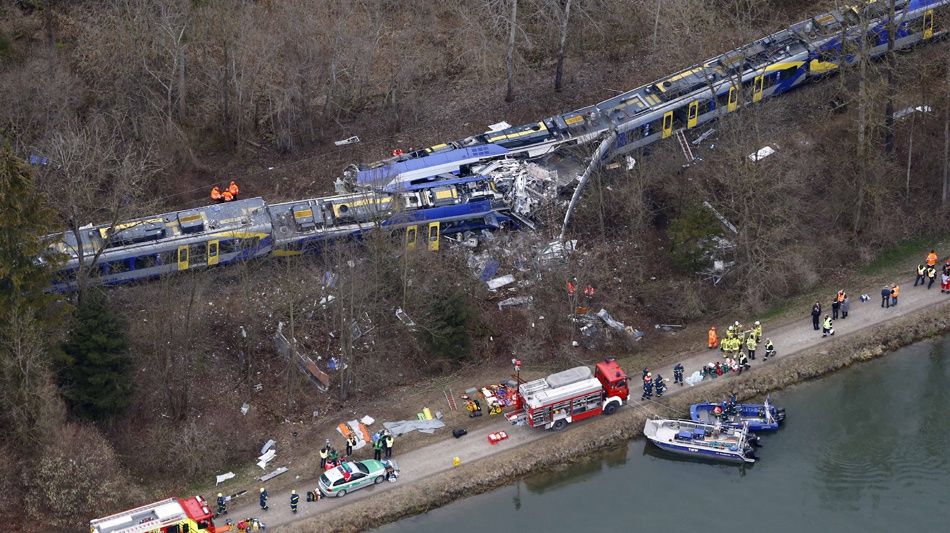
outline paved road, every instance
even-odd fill
[[[498,420],[459,439],[449,439],[401,454],[397,442],[395,458],[401,470],[400,478],[395,484],[385,483],[364,489],[341,498],[326,498],[315,504],[305,502],[305,491],[316,486],[317,476],[300,481],[297,490],[301,495],[300,511],[295,516],[289,510],[289,491],[270,492],[270,510],[262,512],[257,504],[257,494],[247,494],[251,501],[246,501],[228,514],[234,519],[247,516],[260,516],[269,529],[320,513],[364,498],[371,497],[398,484],[410,483],[452,469],[452,459],[457,456],[464,463],[470,463],[494,454],[503,452],[550,435],[547,431],[525,427],[513,427],[500,416]],[[945,302],[950,301],[950,295],[941,294],[937,285],[929,291],[921,287],[913,288],[911,283],[903,285],[899,306],[886,309],[880,307],[880,288],[867,288],[863,291],[871,296],[871,301],[861,303],[854,294],[849,319],[834,321],[837,338],[886,322],[890,319]],[[764,324],[763,336],[773,339],[779,359],[816,346],[826,340],[812,328],[810,309],[803,309],[801,320],[773,329]],[[708,362],[717,360],[718,351],[708,350],[690,355],[682,360],[688,376]],[[634,401],[639,401],[640,389],[638,383],[641,369],[627,369],[631,374],[631,394]],[[488,433],[505,430],[510,435],[508,439],[494,446],[487,444]],[[660,373],[671,385],[673,373],[670,366],[652,369],[654,374]],[[772,363],[762,361],[760,352],[756,361],[752,362],[752,372],[758,366]],[[667,395],[676,394],[682,389],[671,386]],[[580,423],[595,423],[596,418]]]

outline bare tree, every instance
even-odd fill
[[[948,201],[948,189],[950,189],[950,58],[948,58],[946,67],[947,75],[945,91],[945,109],[944,132],[944,149],[943,172],[943,184],[941,205],[946,206]]]
[[[511,7],[510,17],[508,21],[509,25],[509,34],[507,44],[506,60],[507,86],[505,100],[507,102],[512,102],[514,98],[514,55],[518,25],[518,0],[509,0]]]
[[[50,197],[50,203],[58,214],[62,225],[73,235],[75,242],[91,244],[89,238],[85,238],[83,227],[93,223],[105,224],[107,236],[101,246],[77,246],[71,250],[78,260],[76,279],[79,298],[84,296],[89,280],[101,254],[106,250],[113,228],[135,215],[148,213],[153,202],[149,195],[153,179],[160,169],[149,146],[135,146],[123,137],[119,122],[109,123],[103,120],[98,120],[87,126],[71,128],[53,135],[45,148],[52,163],[39,177],[38,184]]]
[[[568,33],[570,26],[570,17],[572,0],[561,0],[560,2],[563,6],[563,10],[558,10],[560,20],[558,46],[556,60],[554,88],[556,92],[561,92],[562,88],[563,68],[567,43]]]

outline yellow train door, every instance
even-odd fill
[[[662,138],[665,139],[672,135],[673,125],[673,111],[664,114],[663,118],[662,127]]]
[[[764,80],[764,76],[758,76],[754,78],[753,83],[752,102],[755,103],[761,101],[763,96]]]
[[[687,128],[692,128],[696,126],[698,122],[698,113],[699,101],[694,101],[689,104],[688,113]]]
[[[406,248],[409,250],[414,250],[416,247],[417,238],[418,230],[418,226],[414,225],[406,227]]]
[[[929,10],[925,12],[923,19],[923,33],[922,37],[924,40],[928,40],[932,38],[934,33],[934,14],[933,10]]]
[[[208,266],[213,266],[218,264],[219,256],[218,257],[219,249],[219,240],[212,240],[207,242],[207,262]]]
[[[438,251],[440,243],[440,222],[433,222],[428,224],[428,232],[427,247],[429,251]]]
[[[727,112],[733,112],[737,109],[738,103],[738,93],[737,89],[734,85],[730,86],[727,103]]]
[[[178,249],[178,259],[177,257],[178,270],[187,270],[189,266],[189,257],[188,246],[179,246]]]

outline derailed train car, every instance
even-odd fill
[[[871,59],[885,55],[890,37],[889,2],[871,1],[818,15],[742,47],[652,83],[618,95],[600,103],[524,125],[499,129],[365,165],[350,165],[343,174],[353,193],[268,205],[258,198],[137,219],[117,226],[88,226],[76,234],[66,232],[53,247],[68,259],[57,278],[56,289],[72,289],[80,260],[90,266],[98,253],[94,274],[102,283],[120,283],[194,268],[215,266],[269,254],[292,255],[317,250],[328,240],[356,238],[376,228],[404,238],[408,249],[424,241],[428,249],[437,250],[442,235],[469,230],[496,229],[506,223],[529,223],[519,208],[517,191],[499,191],[502,183],[515,181],[493,169],[510,169],[499,160],[532,161],[544,166],[548,156],[569,147],[599,141],[617,133],[605,158],[644,147],[792,89],[810,81],[820,79],[857,60],[854,51],[863,48]],[[944,35],[950,0],[896,0],[894,49],[905,49]]]
[[[533,123],[485,133],[364,165],[351,165],[344,174],[347,182],[358,188],[397,188],[406,182],[445,172],[461,173],[493,159],[508,158],[536,159],[570,146],[599,141],[612,131],[618,133],[608,157],[638,149],[672,136],[678,131],[693,129],[740,108],[787,92],[807,82],[822,78],[858,60],[854,52],[864,46],[870,59],[879,58],[887,52],[890,1],[870,1],[819,15],[685,70],[595,104]],[[905,49],[945,34],[941,22],[947,18],[950,0],[896,0],[894,49]]]
[[[396,193],[368,192],[341,195],[268,205],[260,197],[136,219],[119,224],[83,227],[78,233],[66,232],[54,239],[53,250],[63,255],[67,261],[54,279],[54,288],[63,291],[75,288],[80,262],[93,272],[85,272],[95,282],[111,285],[151,278],[180,271],[224,265],[266,255],[293,255],[317,251],[327,242],[361,237],[365,232],[380,229],[405,238],[406,246],[411,249],[424,240],[428,250],[438,250],[441,236],[469,230],[494,229],[510,220],[502,211],[501,197],[487,178],[480,176],[456,177],[444,176]]]

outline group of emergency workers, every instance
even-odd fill
[[[926,258],[924,263],[918,264],[916,268],[916,277],[914,287],[926,284],[928,291],[932,287],[938,278],[937,269],[937,264],[939,260],[937,253],[932,249]],[[950,259],[946,259],[942,267],[940,278],[940,292],[945,294],[950,293]]]
[[[235,199],[238,195],[240,191],[239,187],[233,179],[229,184],[228,187],[223,190],[216,186],[211,189],[210,198],[215,201],[222,202],[229,202]]]
[[[745,329],[739,321],[735,321],[732,325],[728,326],[725,337],[719,340],[716,327],[712,326],[708,332],[708,349],[719,348],[724,360],[723,364],[718,362],[704,368],[704,375],[712,372],[716,375],[721,375],[726,372],[735,371],[739,373],[750,368],[749,360],[755,360],[759,346],[762,342],[763,328],[760,321],[755,321],[751,328]],[[776,354],[773,342],[767,337],[764,344],[764,361]]]

